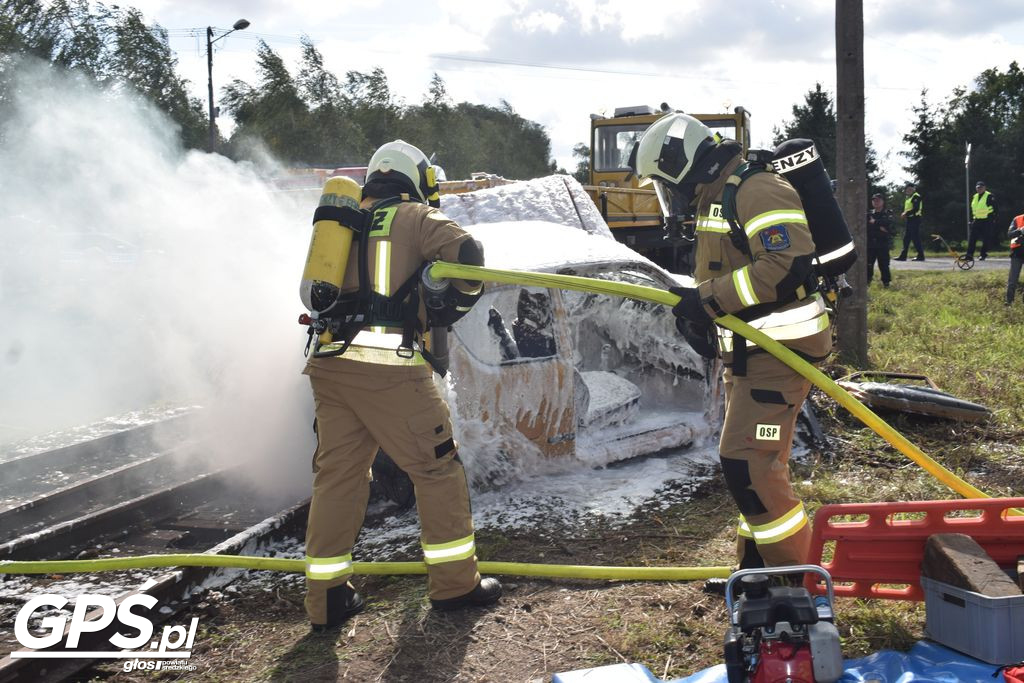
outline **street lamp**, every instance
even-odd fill
[[[213,37],[214,33],[213,27],[208,26],[206,31],[207,37],[208,81],[209,109],[208,142],[208,151],[213,153],[216,139],[216,122],[215,124],[216,113],[214,105],[214,95],[212,77],[212,67],[213,43],[225,37],[235,31],[246,29],[251,23],[245,19],[240,19],[233,24],[232,30],[226,32],[215,38]]]

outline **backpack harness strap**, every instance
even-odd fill
[[[339,295],[333,304],[319,314],[314,325],[310,327],[310,342],[316,337],[313,358],[322,358],[344,355],[360,331],[367,327],[397,327],[402,329],[402,340],[395,353],[402,358],[411,358],[416,352],[414,344],[418,333],[423,331],[418,315],[420,301],[418,285],[423,265],[419,268],[389,297],[372,290],[369,274],[369,259],[368,252],[373,220],[376,212],[402,202],[405,197],[399,196],[385,199],[375,204],[368,210],[357,210],[346,207],[320,206],[314,214],[314,221],[329,218],[349,227],[355,232],[353,239],[359,241],[357,259],[359,287],[357,291]],[[331,350],[322,350],[318,334],[329,330],[339,347]],[[424,355],[425,360],[431,362],[428,356]]]

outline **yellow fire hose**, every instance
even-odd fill
[[[905,455],[942,483],[966,498],[991,498],[931,458],[873,412],[825,375],[784,346],[732,315],[726,315],[714,321],[757,344],[813,383]],[[304,561],[291,559],[203,554],[170,554],[119,558],[57,561],[0,561],[0,573],[17,574],[66,573],[149,568],[196,566],[304,572]],[[680,297],[665,290],[620,282],[558,274],[496,269],[441,262],[431,265],[430,273],[435,279],[455,278],[564,289],[637,299],[670,306],[677,304]],[[620,580],[692,580],[729,577],[730,567],[613,567],[554,565],[483,561],[479,563],[479,571],[489,574],[565,578]],[[424,562],[353,562],[354,574],[371,575],[424,574],[428,571]]]
[[[208,554],[168,554],[80,560],[38,561],[0,561],[0,574],[55,574],[172,567],[218,567],[304,573],[305,565],[304,560],[262,557]],[[728,578],[733,570],[729,567],[631,567],[564,565],[482,561],[478,563],[478,570],[483,574],[563,578],[617,580],[653,580],[676,581]],[[407,561],[403,562],[353,562],[353,572],[358,575],[407,575],[428,573],[425,562]]]
[[[992,497],[962,479],[927,455],[872,411],[817,369],[781,344],[731,314],[715,319],[716,323],[750,340],[785,363],[835,400],[897,449],[946,486],[966,498],[985,498]],[[442,262],[437,262],[429,269],[433,278],[456,278],[565,289],[624,297],[672,306],[679,302],[680,297],[664,290],[639,285],[567,275],[495,269]]]

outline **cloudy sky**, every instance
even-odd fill
[[[409,103],[420,102],[434,71],[443,77],[453,100],[492,104],[506,99],[521,115],[546,126],[559,164],[572,168],[571,146],[589,138],[589,114],[625,105],[667,103],[684,111],[714,113],[742,105],[752,112],[753,144],[769,144],[773,127],[780,125],[817,81],[835,94],[834,0],[734,0],[717,4],[687,0],[511,0],[371,0],[325,3],[276,0],[126,0],[170,31],[182,74],[191,81],[195,95],[206,100],[205,26],[229,29],[238,17],[250,20],[251,28],[218,41],[214,61],[215,88],[236,77],[253,82],[256,39],[263,39],[291,65],[298,63],[298,36],[308,34],[323,54],[328,68],[340,76],[349,70],[367,71],[379,65],[387,72],[394,91]],[[968,86],[985,67],[1004,70],[1012,60],[1024,61],[1024,3],[1019,0],[930,0],[864,0],[866,127],[892,181],[904,180],[898,153],[923,87],[934,104],[945,99],[956,86]]]

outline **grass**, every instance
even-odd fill
[[[869,308],[869,368],[929,375],[943,389],[963,398],[989,405],[996,411],[996,426],[1013,429],[1024,423],[1024,383],[1020,374],[1024,363],[1024,304],[1020,300],[1010,307],[1003,305],[1007,273],[999,271],[897,272],[893,288],[871,288]]]

